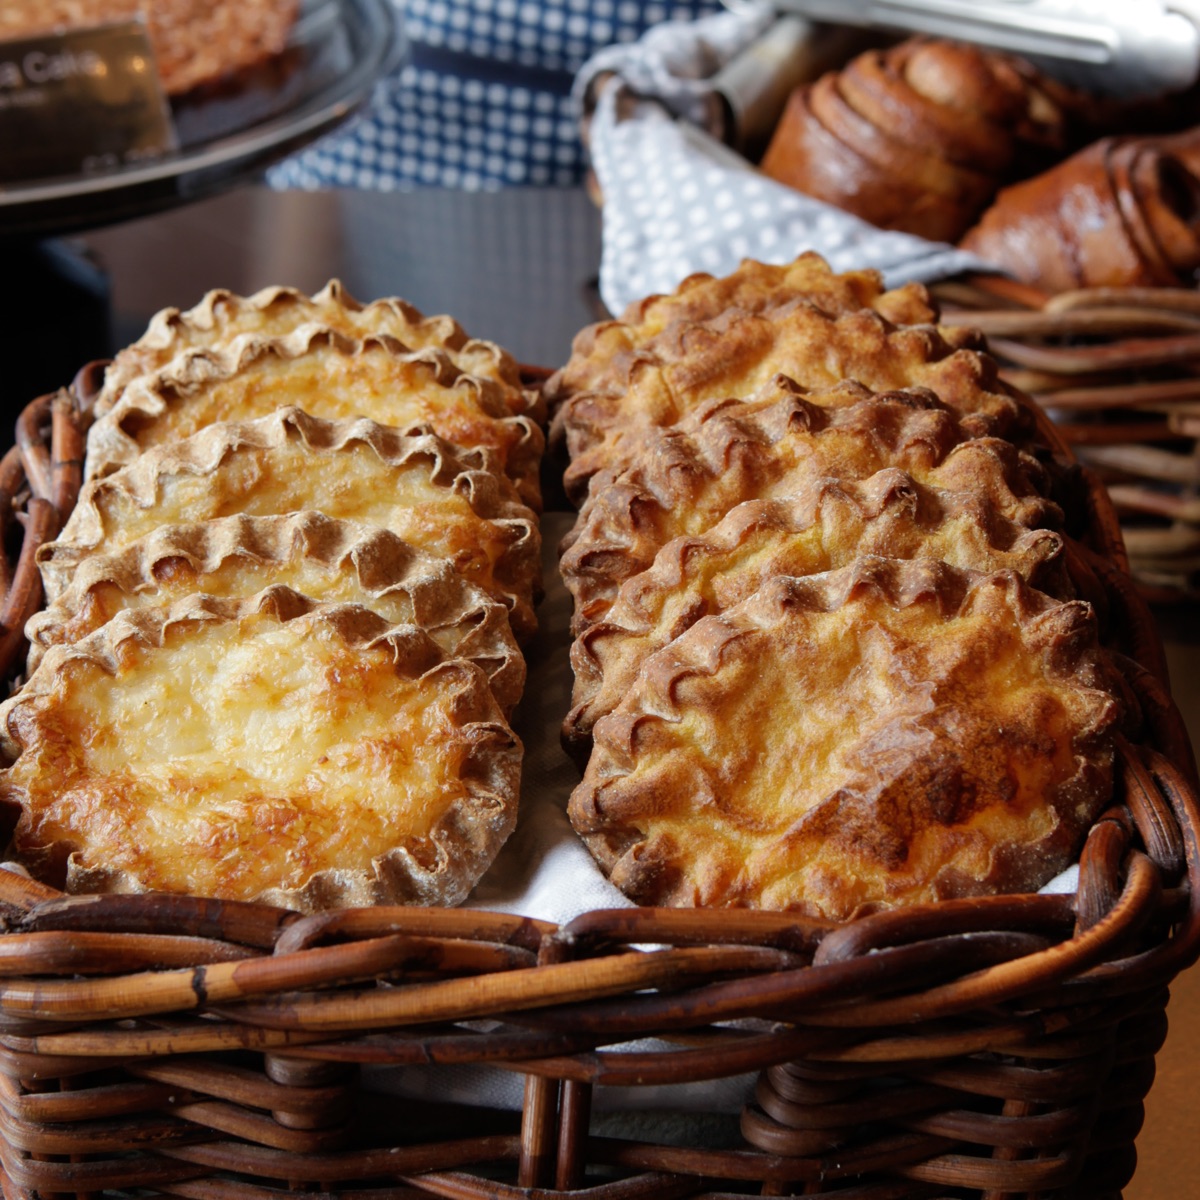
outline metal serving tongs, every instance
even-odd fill
[[[775,10],[840,25],[903,32],[917,32],[975,43],[1019,54],[1038,63],[1047,73],[1092,91],[1130,97],[1182,91],[1200,77],[1200,0],[768,0]],[[763,7],[757,0],[723,0],[733,11]]]

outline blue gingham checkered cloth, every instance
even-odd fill
[[[267,182],[279,188],[353,187],[380,191],[428,186],[480,190],[519,185],[574,185],[583,179],[586,164],[572,82],[585,61],[606,45],[634,42],[653,26],[719,11],[719,0],[667,0],[647,3],[611,0],[395,0],[412,53],[401,70],[378,84],[366,113],[348,125],[271,169]]]

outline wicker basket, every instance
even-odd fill
[[[1053,415],[1065,439],[1106,484],[1120,519],[1133,574],[1149,599],[1163,603],[1200,597],[1200,291],[1168,288],[1092,288],[1049,296],[1029,287],[990,276],[942,283],[933,288],[948,324],[960,321],[982,329],[1011,383],[1038,398]]]
[[[1126,630],[1130,678],[1147,718],[1139,744],[1121,742],[1117,801],[1089,833],[1077,896],[1022,895],[937,903],[830,926],[784,914],[638,909],[591,913],[565,926],[477,911],[380,908],[306,916],[266,906],[171,895],[69,897],[0,870],[0,1153],[6,1197],[135,1190],[205,1200],[254,1200],[336,1193],[368,1200],[407,1197],[661,1197],[801,1194],[859,1200],[911,1197],[1115,1197],[1129,1176],[1171,979],[1200,955],[1200,820],[1188,737],[1162,683],[1161,650],[1143,601],[1122,572],[1118,528],[1102,490],[1081,473],[1087,535],[1101,569],[1113,630]],[[21,418],[17,445],[0,465],[9,552],[1,611],[9,671],[20,653],[20,626],[39,601],[33,549],[56,530],[78,493],[84,414],[72,391],[34,402]],[[760,1081],[726,1145],[682,1121],[671,1138],[644,1121],[620,1136],[603,1136],[591,1104],[610,1085],[680,1084],[702,1099],[711,1081],[752,1071]],[[370,1081],[417,1063],[435,1072],[478,1063],[523,1079],[524,1107],[517,1113],[380,1095]],[[1048,426],[1048,452],[1067,455]]]

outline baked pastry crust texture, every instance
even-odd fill
[[[291,405],[251,421],[219,421],[177,441],[156,445],[113,473],[89,479],[58,539],[38,552],[48,598],[56,600],[81,560],[101,550],[117,549],[163,525],[242,514],[267,515],[314,507],[332,517],[371,522],[450,560],[462,574],[508,607],[515,632],[527,639],[536,625],[533,607],[540,589],[540,543],[536,514],[520,500],[509,480],[486,469],[487,455],[465,454],[433,433],[396,429],[360,417],[327,422]]]
[[[543,436],[533,398],[506,352],[397,300],[362,305],[334,282],[313,297],[277,287],[246,298],[215,291],[190,311],[167,310],[113,363],[93,404],[85,487],[59,538],[38,550],[48,607],[29,622],[29,678],[0,709],[0,742],[9,765],[0,775],[0,798],[19,809],[12,849],[37,876],[72,891],[164,891],[269,902],[306,911],[378,903],[456,904],[466,897],[516,824],[522,748],[508,721],[525,685],[521,642],[533,637],[541,588],[538,475]]]
[[[231,603],[193,595],[170,607],[126,611],[79,643],[52,647],[23,691],[0,708],[5,751],[16,758],[2,786],[25,809],[13,842],[22,861],[76,891],[164,890],[202,895],[247,896],[304,909],[371,903],[455,903],[464,897],[515,824],[520,751],[481,670],[464,660],[446,660],[433,639],[413,625],[394,626],[359,605],[316,605],[288,589],[267,589],[258,597]]]
[[[388,333],[372,333],[356,339],[329,327],[304,324],[279,337],[240,335],[223,348],[187,350],[155,373],[132,380],[96,420],[89,433],[87,471],[89,478],[102,476],[129,463],[149,447],[174,442],[216,422],[252,420],[289,404],[326,419],[367,418],[394,428],[430,431],[455,444],[486,452],[488,467],[512,479],[526,504],[540,508],[539,471],[544,439],[540,426],[527,416],[510,414],[507,391],[492,380],[464,373],[446,352],[436,346],[416,351]]]
[[[577,338],[572,359],[554,380],[554,443],[571,455],[567,478],[581,510],[560,556],[564,578],[575,597],[574,694],[562,737],[584,769],[568,814],[604,872],[639,904],[728,905],[793,910],[840,921],[882,907],[1003,891],[1035,890],[1070,864],[1112,792],[1113,735],[1138,719],[1115,661],[1101,645],[1087,581],[1089,552],[1073,540],[1057,494],[1062,472],[1037,439],[1033,404],[1003,383],[978,337],[942,328],[922,288],[890,293],[868,272],[839,278],[811,254],[787,271],[748,262],[723,281],[700,275]],[[809,296],[766,297],[789,277],[809,281]]]

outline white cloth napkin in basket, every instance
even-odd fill
[[[547,593],[538,608],[538,635],[527,656],[528,678],[523,699],[514,716],[514,726],[524,745],[522,793],[517,828],[467,902],[467,906],[534,917],[563,924],[586,912],[633,905],[605,878],[566,817],[567,800],[580,777],[578,769],[562,748],[558,732],[571,705],[572,675],[569,663],[572,599],[557,570],[557,548],[574,521],[573,513],[551,512],[542,515],[543,575]]]
[[[576,79],[576,99],[589,109],[588,132],[592,164],[604,202],[600,294],[612,314],[648,294],[671,291],[691,272],[729,273],[746,257],[777,264],[789,262],[806,250],[819,251],[837,271],[872,267],[881,271],[889,287],[911,281],[928,282],[969,270],[989,269],[984,262],[956,248],[904,233],[883,230],[767,178],[710,133],[715,72],[763,35],[775,18],[771,4],[743,5],[736,12],[659,26],[634,44],[609,47],[589,60]],[[611,77],[617,81],[598,89],[597,80]]]

